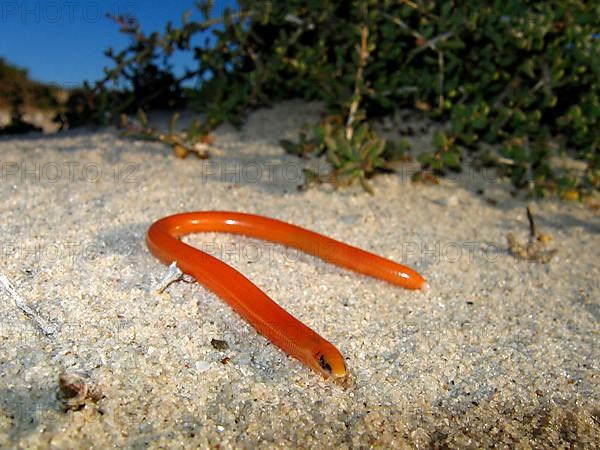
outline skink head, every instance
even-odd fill
[[[313,357],[313,367],[326,378],[332,377],[337,378],[342,378],[346,376],[347,372],[344,359],[340,352],[332,345],[330,345],[318,351]]]

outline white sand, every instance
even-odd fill
[[[228,447],[329,447],[410,446],[490,447],[495,444],[520,447],[591,446],[600,442],[599,332],[600,310],[600,220],[588,207],[549,199],[532,205],[540,231],[551,234],[560,253],[547,265],[526,263],[505,254],[508,231],[525,241],[528,229],[524,201],[511,198],[507,183],[446,182],[441,186],[416,186],[395,175],[380,176],[373,181],[377,194],[372,198],[357,187],[333,192],[328,186],[297,192],[299,160],[282,152],[278,139],[295,137],[302,123],[315,121],[318,106],[290,103],[253,114],[240,132],[224,126],[215,133],[221,154],[208,161],[176,159],[160,144],[120,140],[113,130],[74,131],[54,136],[1,138],[2,176],[1,269],[25,300],[60,331],[46,339],[1,289],[0,296],[0,448],[151,447],[155,448]],[[262,214],[295,223],[412,266],[428,277],[432,289],[426,293],[407,291],[260,241],[226,235],[195,235],[186,240],[212,252],[238,268],[287,309],[338,346],[353,374],[354,385],[346,390],[326,381],[267,342],[220,300],[196,283],[176,283],[160,296],[152,291],[152,281],[166,269],[145,248],[144,235],[151,222],[168,214],[194,210],[233,210]],[[83,372],[103,390],[104,398],[75,412],[62,412],[56,395],[60,370]],[[229,351],[215,350],[209,342],[214,338],[228,341]],[[226,181],[213,171],[224,167],[231,172]]]

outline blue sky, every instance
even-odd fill
[[[110,46],[116,51],[124,48],[129,42],[128,38],[119,32],[119,26],[104,16],[108,13],[131,14],[137,18],[145,32],[161,31],[170,19],[177,27],[185,10],[192,11],[191,19],[202,20],[201,14],[196,8],[193,0],[111,0],[107,1],[67,0],[46,1],[0,0],[0,57],[29,71],[30,77],[36,80],[61,84],[80,83],[86,79],[92,81],[103,77],[102,69],[111,62],[102,52]],[[218,16],[226,7],[237,8],[235,0],[214,0],[215,8],[212,17]],[[177,72],[182,71],[184,66],[191,63],[191,56],[179,55],[173,60]]]

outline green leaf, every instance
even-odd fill
[[[175,112],[171,117],[168,127],[169,133],[172,134],[174,133],[175,124],[179,117],[179,113],[177,112]]]
[[[434,134],[433,143],[435,148],[439,150],[443,150],[447,149],[448,143],[447,137],[446,136],[443,132],[439,131],[438,131]]]
[[[287,140],[284,139],[279,141],[280,144],[285,151],[289,153],[298,155],[302,154],[302,147],[300,144]]]
[[[143,127],[147,127],[149,122],[146,113],[142,110],[144,109],[138,109],[138,119],[140,123]]]

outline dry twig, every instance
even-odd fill
[[[359,60],[352,103],[351,102],[350,110],[346,125],[346,140],[351,141],[353,134],[353,127],[361,98],[361,90],[362,90],[364,67],[366,66],[366,62],[369,56],[368,47],[368,27],[364,24],[361,29],[361,44],[359,49],[358,47]]]
[[[511,232],[507,236],[508,246],[508,250],[511,255],[520,260],[531,262],[546,263],[548,262],[557,254],[558,250],[556,249],[543,250],[544,245],[551,240],[550,236],[542,233],[538,234],[536,230],[536,224],[532,213],[529,207],[527,207],[527,214],[529,225],[529,238],[528,243],[524,245],[518,242]]]
[[[0,283],[5,289],[13,300],[15,304],[28,318],[32,320],[37,327],[42,331],[42,333],[48,337],[52,337],[58,330],[57,326],[51,323],[49,323],[38,314],[30,307],[25,302],[15,289],[7,277],[2,273],[0,273]]]

